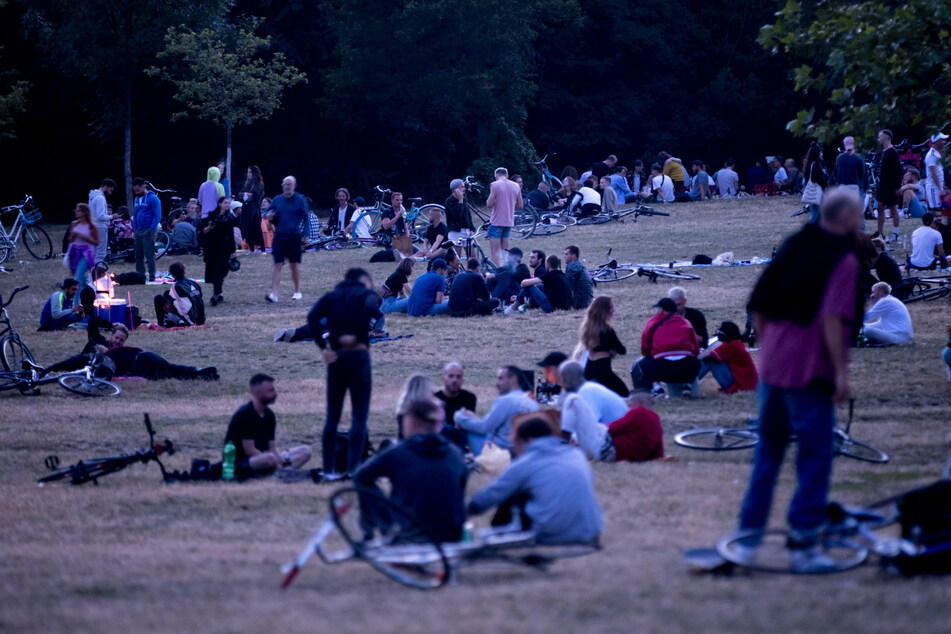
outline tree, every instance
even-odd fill
[[[231,0],[137,0],[133,2],[117,2],[113,0],[30,0],[23,17],[28,39],[38,42],[51,64],[65,74],[76,74],[88,81],[95,97],[88,105],[92,121],[91,127],[107,138],[120,129],[123,134],[125,183],[127,205],[132,206],[132,127],[134,116],[134,99],[142,89],[143,72],[163,47],[168,27],[176,25],[208,24],[226,14],[231,5]]]
[[[186,27],[170,27],[165,39],[166,47],[157,57],[166,64],[161,68],[152,66],[147,72],[170,82],[178,88],[174,98],[183,105],[184,109],[172,115],[172,121],[189,116],[210,120],[225,129],[227,141],[226,176],[231,174],[232,132],[236,126],[251,124],[258,119],[268,117],[280,107],[285,90],[300,82],[307,82],[306,75],[287,62],[283,54],[277,53],[265,58],[270,46],[270,38],[254,35],[253,28],[260,23],[252,20],[247,29],[222,22],[217,29],[206,28],[196,32]]]
[[[13,125],[16,115],[24,111],[26,104],[26,98],[29,87],[29,82],[18,78],[18,73],[13,69],[8,71],[0,71],[0,140],[9,140],[15,138]]]
[[[934,0],[908,0],[901,2],[874,0],[847,2],[827,0],[806,4],[791,0],[777,14],[776,24],[763,26],[758,41],[775,54],[785,54],[792,63],[800,63],[792,72],[796,90],[810,97],[814,104],[809,110],[801,110],[787,127],[796,134],[826,141],[844,134],[851,134],[869,144],[873,143],[877,130],[883,127],[906,127],[945,126],[951,121],[951,49],[947,46],[951,31],[951,13],[946,2]]]

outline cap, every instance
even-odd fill
[[[937,133],[931,137],[931,141],[934,143],[940,140],[948,139],[949,137],[950,136],[941,132]]]
[[[666,312],[671,313],[676,313],[676,305],[674,301],[668,297],[664,297],[652,306],[655,307],[660,308]]]
[[[440,268],[447,269],[448,265],[445,259],[441,258],[437,258],[432,261],[431,266],[431,270],[436,270]]]
[[[843,148],[848,151],[849,150],[854,150],[854,139],[851,135],[843,138]]]
[[[520,259],[523,257],[523,253],[521,249],[517,247],[513,247],[508,250],[509,255]]]
[[[456,189],[464,184],[464,180],[460,179],[457,178],[452,180],[449,187],[451,191]]]
[[[537,366],[545,368],[544,367],[558,366],[563,362],[568,359],[567,355],[559,351],[555,351],[547,354],[541,361],[537,363]]]

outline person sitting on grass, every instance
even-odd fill
[[[282,451],[278,450],[275,440],[276,418],[269,406],[277,400],[277,392],[273,377],[262,373],[252,375],[249,383],[251,400],[236,411],[231,420],[223,443],[233,442],[235,449],[235,469],[239,477],[269,473],[279,469],[297,470],[311,459],[311,449],[307,446],[298,446]]]
[[[521,262],[523,254],[520,248],[512,247],[505,256],[507,262],[495,272],[486,274],[487,286],[493,298],[498,299],[502,305],[510,304],[520,291],[522,281],[531,277],[531,273],[527,265]]]
[[[700,350],[698,337],[692,325],[683,317],[676,314],[676,303],[666,296],[653,306],[659,310],[646,322],[641,339],[641,352],[643,356],[632,365],[631,376],[635,391],[651,391],[654,382],[685,384],[693,383],[700,369],[700,363],[697,357]]]
[[[560,259],[554,255],[546,257],[546,269],[544,273],[521,281],[522,288],[517,297],[513,310],[515,310],[526,301],[530,300],[547,314],[557,310],[570,310],[572,306],[571,290],[567,276],[561,269]]]
[[[890,255],[886,252],[887,248],[885,240],[879,236],[870,240],[873,246],[876,254],[870,263],[874,270],[879,281],[886,282],[894,288],[896,288],[902,284],[902,275],[900,267]]]
[[[724,321],[715,332],[720,344],[700,352],[701,367],[696,380],[700,380],[710,372],[719,385],[720,391],[729,394],[747,390],[755,390],[758,383],[758,377],[754,363],[744,344],[738,327],[734,322]]]
[[[466,272],[456,276],[450,289],[448,306],[451,316],[464,317],[479,315],[489,315],[499,307],[500,303],[498,299],[491,297],[485,281],[480,272],[480,265],[478,260],[473,258],[467,261]]]
[[[480,418],[472,411],[466,408],[459,409],[454,416],[454,421],[459,428],[467,432],[467,440],[473,454],[479,455],[487,441],[491,441],[500,448],[509,450],[512,446],[511,435],[511,421],[516,415],[537,411],[539,407],[520,386],[521,369],[509,364],[498,369],[496,385],[499,395],[493,403],[490,410],[484,417]]]
[[[452,249],[453,245],[449,242],[448,235],[448,227],[442,220],[442,210],[437,206],[433,206],[429,213],[430,226],[426,230],[424,248],[416,252],[414,255],[429,258],[434,258],[445,257],[447,249]]]
[[[917,196],[921,190],[919,185],[920,173],[915,167],[909,167],[905,172],[902,179],[902,185],[896,192],[903,210],[913,218],[921,218],[926,211]]]
[[[88,342],[82,353],[47,367],[43,370],[42,375],[57,372],[67,372],[81,369],[87,366],[89,362],[88,353],[99,352],[109,358],[115,366],[112,376],[127,377],[140,377],[150,380],[159,380],[172,378],[185,380],[192,379],[219,380],[219,376],[216,367],[197,367],[172,364],[156,353],[125,345],[129,335],[129,329],[121,323],[114,323],[108,346],[98,345],[93,341]]]
[[[455,250],[451,248],[446,250],[444,258],[447,264],[447,269],[445,275],[446,284],[445,297],[448,297],[451,292],[452,284],[457,276],[461,273],[465,271],[461,260]],[[431,266],[433,261],[429,261]]]
[[[185,277],[185,267],[181,262],[177,261],[169,265],[169,273],[174,281],[172,287],[161,295],[156,295],[153,300],[156,313],[156,324],[165,327],[185,327],[205,324],[205,313],[201,287],[194,281]]]
[[[416,317],[429,315],[433,316],[445,314],[449,312],[448,300],[445,296],[445,276],[448,266],[445,260],[437,257],[432,263],[432,267],[430,271],[420,276],[414,284],[407,303],[407,315]]]
[[[46,331],[63,330],[71,325],[82,321],[84,314],[83,306],[78,303],[74,305],[75,298],[79,288],[79,282],[72,278],[66,278],[63,282],[61,290],[56,290],[48,299],[41,310],[39,331]]]
[[[706,348],[709,338],[705,316],[701,311],[695,308],[687,306],[687,298],[686,289],[676,286],[668,289],[668,297],[673,300],[676,307],[676,314],[686,319],[693,327],[698,337],[701,349]]]
[[[593,420],[599,424],[606,425],[622,416],[629,409],[625,399],[603,385],[594,381],[585,380],[585,368],[579,363],[575,361],[565,360],[558,367],[558,382],[567,394],[576,394],[586,405],[593,416]]]
[[[412,400],[406,407],[403,422],[407,440],[387,450],[378,453],[358,468],[353,475],[354,484],[359,488],[372,490],[382,495],[376,481],[385,477],[391,485],[390,502],[417,520],[436,542],[455,542],[460,540],[465,519],[465,491],[468,473],[461,450],[439,432],[444,414],[441,406],[432,398]]]
[[[922,226],[915,230],[911,235],[912,251],[907,258],[908,269],[923,270],[931,270],[943,268],[951,265],[951,258],[946,257],[943,247],[943,235],[932,226],[935,222],[935,216],[930,212],[926,212],[921,216]]]
[[[881,344],[904,345],[913,343],[913,330],[912,321],[908,310],[904,303],[891,295],[891,286],[885,282],[878,282],[872,286],[870,298],[872,305],[864,316],[864,332],[867,339],[872,342]]]
[[[454,416],[457,411],[464,409],[475,412],[477,404],[477,398],[475,394],[462,388],[464,373],[463,365],[455,361],[447,363],[444,367],[442,378],[444,387],[433,395],[442,402],[445,412],[445,424],[442,429],[441,433],[448,437],[462,449],[466,449],[466,434],[455,425]]]
[[[415,262],[414,258],[405,258],[398,263],[395,270],[378,289],[382,299],[381,312],[386,313],[405,313],[408,302],[408,298],[413,288],[409,281],[412,275]]]
[[[539,416],[522,421],[514,433],[513,452],[517,458],[491,485],[475,494],[468,505],[468,512],[473,515],[480,514],[493,507],[499,507],[491,524],[498,526],[512,523],[515,508],[519,509],[520,528],[534,530],[536,542],[541,544],[596,543],[603,529],[603,521],[594,488],[591,469],[583,454],[576,449],[561,442],[545,419]]]
[[[572,308],[576,310],[586,310],[593,300],[593,284],[589,273],[580,260],[580,248],[574,245],[570,245],[564,250],[565,272],[571,291]]]

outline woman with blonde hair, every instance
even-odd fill
[[[95,260],[96,248],[99,244],[101,238],[100,233],[96,225],[92,220],[90,207],[84,203],[79,203],[74,210],[75,220],[71,223],[67,239],[69,244],[65,259],[66,264],[75,279],[79,282],[79,288],[74,302],[78,305],[80,293],[87,284],[87,272],[96,264]]]
[[[403,386],[397,402],[396,414],[398,430],[398,439],[403,441],[403,418],[412,402],[418,400],[425,400],[430,399],[436,401],[435,392],[435,386],[432,380],[428,376],[417,374],[409,377]]]
[[[588,308],[583,322],[579,330],[579,347],[589,353],[585,367],[585,379],[600,383],[623,397],[628,397],[629,391],[625,384],[613,371],[611,364],[614,355],[626,355],[626,348],[619,340],[615,331],[611,325],[611,319],[614,313],[613,299],[608,296],[596,297]]]

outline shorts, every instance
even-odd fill
[[[472,229],[462,229],[459,231],[448,231],[448,241],[456,245],[462,245],[467,239],[471,237],[472,233]]]
[[[884,206],[890,207],[898,204],[898,197],[894,190],[889,190],[879,187],[876,192],[876,200]]]
[[[272,244],[272,253],[275,264],[284,263],[285,259],[291,263],[300,263],[302,258],[302,252],[301,237],[297,235],[278,235],[274,237]]]
[[[506,227],[491,225],[489,225],[487,233],[490,239],[502,239],[509,238],[511,234],[512,227]]]

